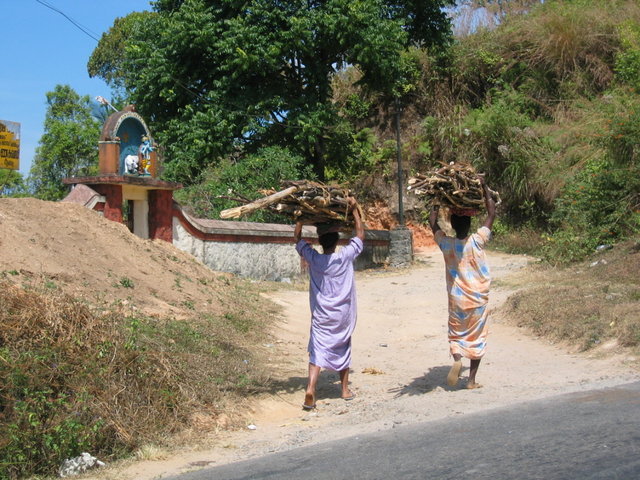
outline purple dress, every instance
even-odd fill
[[[310,363],[330,370],[339,371],[349,368],[351,360],[351,337],[356,325],[357,312],[353,262],[363,249],[363,241],[354,236],[348,244],[335,253],[327,255],[318,253],[303,239],[296,244],[296,250],[309,263],[310,279],[310,287],[311,329],[308,349],[310,356]]]

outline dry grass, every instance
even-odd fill
[[[499,44],[503,45],[505,53],[515,60],[524,62],[531,68],[551,74],[560,82],[570,80],[589,90],[588,85],[600,90],[607,88],[613,77],[612,64],[615,53],[619,47],[619,39],[615,28],[621,22],[620,13],[625,12],[625,18],[635,17],[639,12],[636,2],[624,1],[613,1],[606,10],[600,2],[551,2],[539,9],[534,23],[525,16],[514,18],[507,28],[497,31],[500,38]]]
[[[622,41],[620,27],[625,22],[637,23],[640,19],[640,4],[631,0],[616,0],[608,2],[585,0],[577,2],[549,1],[537,6],[529,15],[507,15],[494,30],[485,29],[460,39],[455,57],[456,65],[452,78],[453,90],[459,99],[467,99],[473,105],[482,101],[498,79],[527,94],[544,115],[552,116],[558,99],[571,99],[589,94],[602,92],[611,86],[614,75],[615,56],[620,50]]]
[[[635,240],[616,246],[613,250],[595,255],[587,262],[564,269],[555,269],[541,266],[520,277],[515,284],[522,289],[509,298],[505,306],[508,316],[516,321],[518,325],[531,329],[535,334],[559,341],[572,343],[582,350],[587,350],[608,340],[615,340],[619,346],[640,349],[640,267],[640,243]]]
[[[161,444],[173,435],[189,431],[210,431],[233,424],[234,412],[228,406],[241,403],[248,394],[266,389],[268,382],[261,345],[267,335],[265,318],[275,313],[250,286],[233,279],[236,296],[228,298],[224,315],[194,313],[186,319],[143,316],[132,304],[117,303],[110,308],[95,308],[53,287],[50,279],[36,279],[25,289],[6,279],[0,281],[0,440],[0,478],[19,478],[27,474],[50,474],[64,459],[86,450],[104,459],[115,458],[150,444]]]
[[[492,243],[494,248],[508,253],[517,254],[531,254],[539,251],[545,241],[543,234],[539,231],[532,228],[524,227],[519,229],[510,229],[497,233]]]

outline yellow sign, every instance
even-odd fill
[[[0,169],[6,169],[19,170],[20,135],[20,124],[15,122],[0,120]]]

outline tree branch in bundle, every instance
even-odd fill
[[[306,224],[336,223],[347,230],[354,226],[353,216],[349,209],[347,198],[351,195],[349,190],[337,185],[326,185],[322,183],[304,180],[289,181],[282,182],[284,189],[278,192],[271,190],[260,192],[264,197],[234,208],[223,210],[219,216],[224,219],[238,218],[261,209],[266,209],[276,213],[284,215],[294,221]],[[361,218],[364,218],[363,210],[358,206]]]
[[[425,197],[427,203],[440,205],[454,209],[472,212],[476,212],[485,207],[483,187],[480,178],[472,166],[466,162],[447,164],[435,169],[427,175],[417,174],[409,179],[407,189],[419,196]],[[498,192],[489,189],[492,197],[497,205],[502,202]]]

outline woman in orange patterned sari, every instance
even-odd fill
[[[456,233],[455,237],[446,236],[437,223],[439,206],[433,206],[430,215],[430,224],[436,241],[444,256],[448,297],[448,336],[451,354],[455,360],[447,378],[448,385],[453,386],[457,384],[462,367],[462,357],[471,359],[467,388],[480,388],[480,384],[476,383],[476,375],[485,350],[488,330],[487,323],[487,307],[491,278],[485,255],[484,248],[491,235],[491,230],[495,217],[495,204],[486,185],[481,177],[487,212],[486,220],[476,233],[469,235],[471,217],[467,215],[458,214],[454,211],[451,216],[451,224]]]

